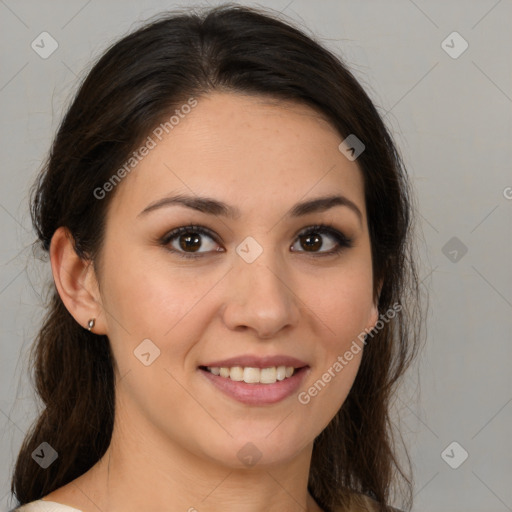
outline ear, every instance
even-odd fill
[[[95,318],[95,324],[93,330],[94,334],[106,334],[106,325],[101,304],[98,284],[92,261],[81,259],[75,250],[72,236],[67,228],[59,227],[55,232],[52,238],[50,248],[50,259],[53,276],[57,290],[65,306],[69,312],[80,325],[87,329],[90,318]]]
[[[367,329],[371,329],[370,330],[374,328],[379,319],[378,303],[379,301],[382,288],[383,284],[382,278],[378,285],[378,292],[376,301],[373,302],[369,318],[368,320]]]

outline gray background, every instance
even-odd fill
[[[512,85],[512,2],[508,0],[453,1],[397,0],[390,1],[278,0],[262,2],[306,26],[326,45],[344,57],[382,112],[402,152],[417,194],[422,288],[430,297],[425,350],[410,374],[396,402],[396,421],[400,420],[415,470],[415,511],[512,511],[512,383],[510,367],[512,352],[511,318],[512,298],[512,173],[510,169]],[[0,223],[3,231],[0,246],[0,321],[1,343],[0,376],[0,421],[1,429],[0,508],[10,507],[9,481],[12,465],[24,435],[38,408],[27,378],[27,353],[42,314],[41,293],[50,265],[34,262],[30,245],[33,239],[28,211],[28,191],[65,108],[90,61],[119,36],[162,9],[187,4],[162,0],[130,1],[67,0],[53,2],[0,0],[0,34],[3,58],[0,71],[1,145]],[[48,31],[60,46],[51,56],[43,60],[30,46],[42,31]],[[470,44],[465,52],[453,59],[443,48],[441,43],[455,30]],[[447,451],[452,465],[460,461],[462,447],[470,456],[455,470],[440,455],[454,441],[461,445]],[[461,50],[461,41],[448,38],[451,53]]]

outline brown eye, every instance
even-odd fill
[[[209,230],[203,227],[191,225],[177,228],[168,233],[161,239],[160,243],[170,251],[181,257],[191,259],[200,257],[211,252],[224,252],[216,240],[216,236]],[[313,256],[328,256],[337,254],[346,248],[352,247],[353,242],[342,233],[336,229],[327,225],[323,224],[310,227],[308,230],[299,234],[296,244],[299,243],[303,250],[294,249],[294,246],[290,246],[293,252],[302,252],[309,253]],[[327,242],[330,238],[331,242]]]
[[[201,244],[201,235],[195,234],[180,235],[178,239],[180,247],[184,250],[191,250],[195,251],[200,248]]]
[[[212,251],[218,252],[220,250],[214,248],[217,244],[213,235],[209,231],[202,227],[198,226],[183,226],[171,231],[162,238],[161,244],[166,247],[172,252],[177,253],[180,257],[189,258],[195,258]],[[205,238],[211,241],[204,242]],[[207,249],[203,251],[199,251],[203,248]]]
[[[313,226],[306,231],[300,234],[298,240],[301,246],[305,249],[304,252],[315,254],[321,256],[337,254],[346,248],[352,247],[354,242],[336,229],[326,225],[316,225],[318,226]],[[334,240],[334,243],[327,243],[327,250],[319,251],[326,246],[325,238],[326,236],[332,240]],[[292,245],[292,250],[296,251],[293,247]]]
[[[306,251],[315,251],[321,248],[323,244],[322,236],[315,233],[310,233],[312,234],[303,235],[302,234],[300,238],[302,246],[308,250]]]

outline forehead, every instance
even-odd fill
[[[356,162],[348,160],[338,149],[342,138],[335,128],[320,114],[306,105],[257,96],[251,96],[233,93],[215,93],[197,98],[195,107],[179,110],[178,115],[171,114],[163,120],[169,123],[157,126],[142,143],[151,147],[118,186],[111,207],[112,215],[117,213],[131,217],[136,215],[148,204],[167,195],[179,193],[213,197],[239,208],[244,216],[254,211],[258,214],[283,212],[300,200],[322,195],[341,193],[357,204],[364,214],[364,194],[362,174]]]

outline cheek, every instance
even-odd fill
[[[358,335],[367,325],[373,308],[372,289],[372,274],[371,267],[362,261],[357,261],[353,264],[342,266],[335,271],[331,270],[320,281],[316,275],[303,283],[303,291],[300,295],[309,309],[313,312],[318,320],[318,327],[323,329],[322,339],[330,350],[343,349],[343,344],[353,337]]]
[[[155,346],[154,350],[158,355],[151,367],[159,369],[160,378],[165,377],[164,369],[186,371],[185,367],[189,362],[188,354],[196,342],[202,337],[215,312],[212,290],[225,274],[225,269],[215,272],[206,266],[199,268],[171,265],[158,253],[153,259],[133,251],[118,259],[114,258],[106,259],[103,302],[108,320],[109,337],[120,376],[131,373],[132,378],[140,379],[142,387],[149,386],[155,393],[162,384],[154,380],[154,372],[145,372],[146,368],[134,357],[144,339],[149,339]],[[109,254],[116,254],[115,250]]]
[[[364,335],[373,309],[372,294],[372,281],[371,266],[358,262],[330,274],[321,287],[310,282],[307,304],[313,313],[313,317],[321,320],[314,322],[318,329],[315,356],[317,363],[298,398],[299,403],[307,409],[310,408],[310,414],[306,416],[305,421],[314,423],[323,427],[332,419],[345,400],[352,386],[359,369],[364,349]]]
[[[117,314],[119,322],[130,332],[136,332],[144,336],[162,337],[178,322],[189,314],[194,315],[194,306],[208,291],[214,278],[209,274],[189,268],[181,268],[166,264],[165,258],[157,254],[153,259],[134,251],[118,259],[111,258],[106,274],[105,284],[105,306]]]
[[[204,328],[206,317],[202,300],[213,284],[206,273],[200,277],[197,271],[165,265],[165,259],[161,257],[152,259],[133,251],[129,254],[118,252],[112,248],[105,260],[103,305],[108,319],[109,339],[111,344],[118,373],[118,396],[125,401],[127,415],[139,409],[163,428],[174,423],[176,411],[186,414],[189,408],[197,417],[198,409],[182,389],[184,365],[193,342],[199,338]],[[115,254],[123,254],[122,258],[116,258]]]

